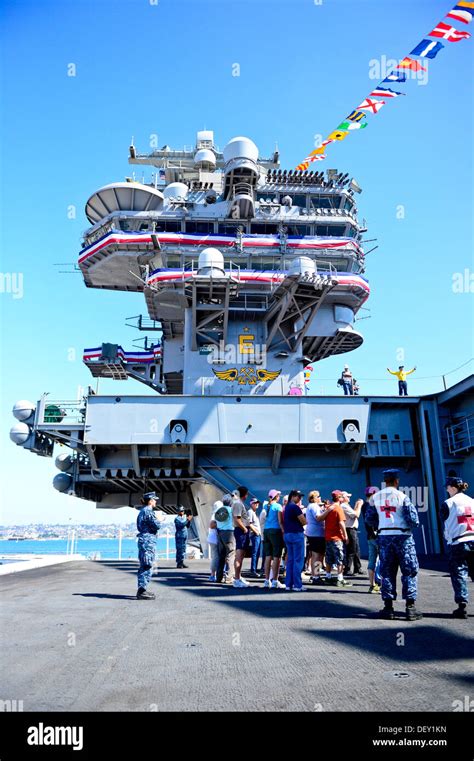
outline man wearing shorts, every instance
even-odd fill
[[[285,587],[278,579],[281,560],[284,545],[283,534],[283,508],[279,501],[281,494],[278,490],[273,489],[269,491],[268,498],[266,505],[266,515],[264,533],[265,575],[264,587],[280,589]]]
[[[234,532],[236,547],[234,567],[235,571],[233,586],[238,588],[242,588],[250,586],[249,582],[241,578],[242,565],[246,552],[250,547],[250,519],[249,512],[245,505],[245,501],[248,495],[248,488],[240,485],[234,495],[234,499],[232,505],[232,510],[234,525]]]
[[[331,571],[333,566],[337,566],[337,575],[336,586],[341,587],[352,586],[349,582],[345,581],[343,577],[344,559],[344,544],[347,544],[348,540],[347,532],[345,526],[346,517],[341,504],[344,500],[343,492],[339,490],[335,490],[331,494],[333,502],[320,516],[320,520],[324,520],[325,524],[325,529],[326,551],[325,555],[326,569],[326,583],[333,583]]]

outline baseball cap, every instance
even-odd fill
[[[250,504],[255,504],[261,502],[256,498],[254,498],[250,500]]]
[[[336,500],[343,496],[343,492],[339,490],[334,490],[331,494],[333,500]]]
[[[464,483],[462,478],[458,476],[451,476],[446,479],[445,487],[446,486],[452,486],[457,488],[461,486]]]
[[[182,506],[181,505],[178,509],[178,513],[185,512],[185,508]]]
[[[384,478],[387,477],[398,477],[400,473],[399,469],[391,468],[392,469],[387,469],[383,471],[383,474]]]
[[[368,495],[370,495],[375,493],[378,491],[377,487],[372,486],[368,486],[365,490],[365,494]]]
[[[294,497],[303,497],[303,492],[297,489],[292,489],[289,494],[289,498]]]
[[[346,491],[342,491],[343,496],[349,497],[353,496],[351,495],[353,494]]]
[[[282,493],[278,490],[272,489],[268,492],[268,497],[272,499],[279,494],[281,494]]]
[[[155,491],[151,491],[153,492],[148,492],[143,494],[143,499],[146,501],[153,499],[158,500],[158,498]]]

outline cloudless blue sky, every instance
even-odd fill
[[[327,135],[379,82],[369,78],[371,59],[402,59],[455,5],[447,0],[324,0],[320,5],[311,0],[160,0],[153,6],[146,0],[4,1],[2,12],[2,273],[24,273],[24,298],[1,293],[2,325],[3,514],[0,522],[130,521],[133,511],[97,511],[92,504],[60,495],[53,490],[54,463],[15,447],[8,439],[12,405],[20,397],[36,401],[44,390],[54,399],[75,399],[78,386],[93,382],[82,362],[82,349],[110,340],[129,348],[140,335],[124,324],[125,317],[146,312],[142,295],[86,289],[80,274],[59,274],[58,262],[75,262],[87,224],[83,209],[88,196],[100,186],[132,174],[127,159],[131,135],[139,151],[148,152],[151,133],[175,148],[193,144],[197,129],[213,129],[220,148],[237,133],[252,137],[263,155],[269,155],[278,141],[282,168],[293,168],[314,146],[314,134]],[[357,323],[366,340],[358,351],[314,365],[312,393],[339,393],[334,381],[348,360],[365,393],[390,393],[397,385],[384,368],[399,365],[397,350],[404,349],[406,365],[418,365],[409,387],[414,394],[441,389],[441,376],[472,357],[472,293],[452,293],[452,274],[472,270],[472,61],[474,39],[456,43],[444,42],[445,47],[429,65],[429,80],[424,86],[412,80],[398,87],[408,94],[389,102],[364,130],[328,147],[324,168],[335,167],[356,177],[364,192],[357,199],[360,215],[368,220],[367,238],[376,238],[379,248],[367,257],[367,274],[371,285],[370,318]],[[122,385],[102,381],[102,392],[143,393],[143,387],[129,380]],[[472,370],[472,365],[448,378],[453,382]],[[77,219],[67,219],[68,206],[77,206]],[[77,66],[76,77],[66,76],[70,62]],[[452,24],[474,34],[474,25]],[[231,76],[234,63],[240,64],[240,77]],[[405,219],[397,219],[398,206],[404,206]]]

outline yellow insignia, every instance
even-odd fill
[[[213,369],[213,372],[218,379],[228,381],[233,381],[237,379],[238,374],[238,370],[235,368],[222,371],[217,371]]]
[[[280,375],[281,371],[268,371],[264,369],[257,369],[257,376],[259,380],[265,382],[270,380],[274,380]]]

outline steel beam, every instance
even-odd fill
[[[138,478],[141,476],[141,471],[139,459],[138,449],[138,445],[132,443],[131,448],[131,453],[132,457],[133,467]]]
[[[277,474],[279,467],[281,458],[282,450],[282,444],[276,444],[274,447],[272,460],[271,469],[274,474]]]

